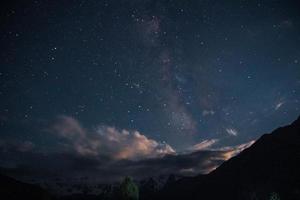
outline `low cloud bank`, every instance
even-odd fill
[[[168,154],[173,154],[176,152],[169,144],[161,143],[149,138],[137,131],[119,130],[113,127],[105,126],[100,126],[93,130],[88,130],[82,127],[78,121],[73,118],[65,116],[60,116],[51,128],[51,132],[65,139],[65,143],[64,144],[68,150],[72,150],[83,156],[107,156],[113,159],[119,160],[122,159],[137,160],[151,158],[161,157]]]
[[[41,152],[31,141],[17,142],[0,141],[0,172],[22,178],[26,177],[30,178],[45,179],[57,177],[62,177],[72,179],[83,177],[88,177],[94,181],[105,183],[117,181],[128,175],[138,179],[161,175],[176,174],[190,176],[208,173],[216,168],[223,162],[236,155],[253,144],[254,141],[235,146],[216,148],[212,148],[220,141],[217,139],[205,140],[191,147],[185,153],[177,153],[170,145],[156,141],[147,137],[143,134],[137,131],[119,130],[113,127],[105,126],[100,126],[93,129],[86,129],[74,118],[66,116],[61,116],[46,130],[59,140],[59,147],[57,151]]]

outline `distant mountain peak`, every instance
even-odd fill
[[[214,171],[207,175],[198,176],[194,178],[188,178],[180,180],[162,192],[160,199],[202,199],[215,200],[219,199],[244,200],[250,200],[253,195],[257,197],[256,199],[269,199],[270,194],[276,193],[283,199],[293,200],[300,199],[300,117],[291,124],[278,128],[269,134],[265,134],[258,139],[253,145],[236,156],[225,162]]]
[[[290,125],[295,125],[300,126],[300,116]]]

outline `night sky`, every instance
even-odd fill
[[[228,1],[206,0],[193,1],[171,0],[134,0],[90,1],[86,0],[54,1],[13,1],[1,2],[0,27],[0,167],[8,171],[15,169],[36,169],[35,162],[42,160],[45,166],[39,167],[42,175],[46,169],[61,169],[62,165],[67,169],[92,172],[99,170],[108,175],[107,180],[119,175],[118,167],[128,166],[128,174],[139,176],[132,166],[141,167],[155,166],[160,170],[160,163],[176,172],[206,172],[192,161],[196,157],[181,158],[195,151],[202,151],[196,159],[211,157],[207,153],[229,149],[238,150],[264,134],[297,118],[300,112],[300,5],[298,1],[282,0],[267,1],[247,0]],[[229,158],[227,154],[218,161]]]

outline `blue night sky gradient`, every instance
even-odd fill
[[[53,136],[48,130],[60,116],[67,116],[77,121],[83,128],[91,130],[101,126],[107,126],[122,130],[136,131],[160,143],[168,144],[177,152],[183,152],[192,146],[205,140],[218,139],[217,147],[237,145],[248,142],[273,129],[291,122],[299,116],[300,84],[300,19],[299,4],[294,1],[181,1],[177,0],[151,1],[126,0],[122,1],[37,1],[13,2],[1,7],[0,41],[1,45],[0,64],[0,141],[5,142],[30,142],[38,149],[46,152],[59,151],[61,139]]]

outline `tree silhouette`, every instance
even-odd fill
[[[125,178],[122,182],[120,186],[120,196],[121,200],[138,200],[139,198],[139,191],[137,186],[132,180],[130,177],[125,177]]]
[[[278,194],[274,192],[273,191],[270,195],[270,196],[269,200],[280,200],[280,198]]]

